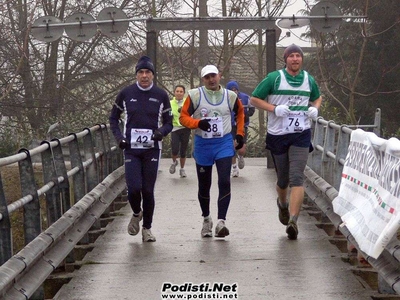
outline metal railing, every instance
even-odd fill
[[[352,130],[349,126],[336,124],[332,121],[327,121],[320,117],[314,122],[313,135],[313,141],[314,151],[310,154],[305,173],[306,178],[305,185],[305,190],[309,200],[315,203],[322,212],[332,223],[336,230],[340,231],[350,244],[354,246],[357,250],[377,272],[381,280],[378,281],[380,285],[378,290],[383,290],[387,293],[400,294],[400,250],[400,241],[395,239],[387,246],[382,254],[376,259],[373,258],[362,252],[354,238],[346,227],[342,223],[341,217],[333,211],[332,201],[337,197],[341,180],[343,167],[348,150]],[[379,137],[380,125],[380,109],[376,110],[375,125],[363,126],[357,128],[372,128]]]
[[[39,289],[45,280],[66,258],[69,263],[74,261],[72,251],[76,244],[82,240],[90,229],[100,229],[99,217],[106,211],[114,199],[126,188],[123,163],[121,152],[110,139],[109,125],[101,124],[63,138],[50,141],[43,141],[40,146],[30,150],[22,148],[18,154],[0,159],[0,167],[3,174],[18,167],[21,198],[9,203],[5,196],[2,179],[0,174],[0,297],[6,299],[29,299]],[[24,248],[13,256],[13,247],[11,217],[22,210]],[[43,228],[43,218],[41,212],[45,207],[47,228]],[[43,173],[43,184],[38,186],[37,173]],[[14,189],[18,189],[18,184],[14,184]]]
[[[38,292],[46,278],[66,259],[73,262],[72,250],[84,237],[90,229],[99,228],[99,219],[109,206],[126,188],[121,152],[110,139],[108,125],[97,125],[83,131],[58,140],[45,141],[38,147],[31,150],[23,149],[16,155],[0,159],[0,169],[18,165],[22,197],[14,202],[7,204],[0,176],[0,257],[2,265],[0,267],[0,298],[9,299],[27,299]],[[349,126],[336,124],[332,121],[326,121],[322,117],[314,121],[313,136],[314,151],[310,154],[308,164],[305,171],[305,189],[309,200],[314,202],[322,212],[332,223],[378,272],[393,292],[400,293],[400,252],[400,243],[396,240],[389,245],[378,259],[373,259],[360,251],[356,242],[342,222],[339,216],[333,212],[332,201],[338,194],[342,170],[346,156],[352,130]],[[14,256],[12,252],[11,225],[10,216],[22,207],[24,208],[24,223],[25,247]],[[44,198],[49,226],[45,229],[41,228],[40,207],[40,198]],[[43,184],[40,188],[36,186],[34,170],[39,167],[43,175]],[[376,111],[375,125],[367,126],[379,134],[380,126],[380,110]],[[40,159],[33,158],[40,155]],[[35,299],[41,299],[40,295]]]

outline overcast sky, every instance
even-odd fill
[[[300,35],[308,29],[306,26],[300,28],[294,29],[290,29],[292,30],[282,28],[281,41],[276,45],[281,46],[287,46],[293,43],[297,44],[302,47],[306,46],[310,46],[310,41],[300,39]],[[303,16],[298,12],[304,8],[304,0],[292,0],[290,4],[282,15],[285,16],[292,16],[293,14],[297,16]],[[217,3],[217,6],[220,6],[220,0],[208,0],[209,12],[210,14],[210,8]],[[189,10],[184,3],[182,10],[183,16],[187,13],[191,14],[190,9]],[[285,37],[287,31],[291,31],[290,37]]]
[[[297,44],[302,47],[309,46],[310,46],[310,42],[311,41],[298,38],[303,33],[308,30],[308,26],[305,26],[300,28],[294,29],[290,29],[292,30],[282,28],[282,33],[281,38],[284,36],[287,31],[291,31],[291,36],[287,38],[287,37],[283,38],[278,44],[280,46],[285,46],[289,45],[293,43]],[[303,15],[298,12],[306,7],[304,7],[304,2],[301,0],[294,0],[292,5],[288,6],[284,13],[283,12],[283,16],[292,16],[293,14],[296,16],[301,16]]]

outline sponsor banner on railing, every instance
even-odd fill
[[[341,183],[338,195],[333,201],[333,210],[338,214],[357,242],[362,251],[374,258],[378,258],[386,246],[395,235],[400,226],[400,141],[394,138],[387,140],[378,137],[373,133],[358,129],[352,132],[348,152],[343,170]]]

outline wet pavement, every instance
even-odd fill
[[[267,169],[265,158],[246,159],[246,165],[238,178],[232,178],[232,197],[226,224],[231,234],[225,238],[202,238],[200,234],[202,223],[201,213],[197,198],[197,181],[193,159],[188,159],[186,168],[187,178],[179,178],[179,167],[174,175],[169,174],[170,160],[162,159],[156,186],[156,206],[152,231],[158,240],[154,243],[142,243],[141,232],[136,236],[127,235],[127,225],[131,216],[129,204],[119,211],[122,215],[108,225],[106,233],[97,239],[94,249],[83,258],[86,264],[73,273],[73,278],[68,284],[64,285],[53,299],[96,300],[105,299],[282,299],[358,300],[371,298],[371,290],[362,286],[350,270],[351,266],[341,260],[342,253],[328,241],[325,231],[314,226],[316,221],[303,210],[299,218],[299,240],[288,240],[285,231],[285,227],[279,223],[275,189],[275,174],[273,169]],[[211,215],[216,226],[217,175],[214,167],[211,201]],[[190,288],[192,292],[186,293]]]

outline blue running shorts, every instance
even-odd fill
[[[212,166],[216,160],[227,157],[233,157],[235,153],[234,150],[234,146],[231,134],[227,134],[221,138],[217,138],[205,139],[195,134],[194,143],[194,157],[197,164],[203,166]]]

